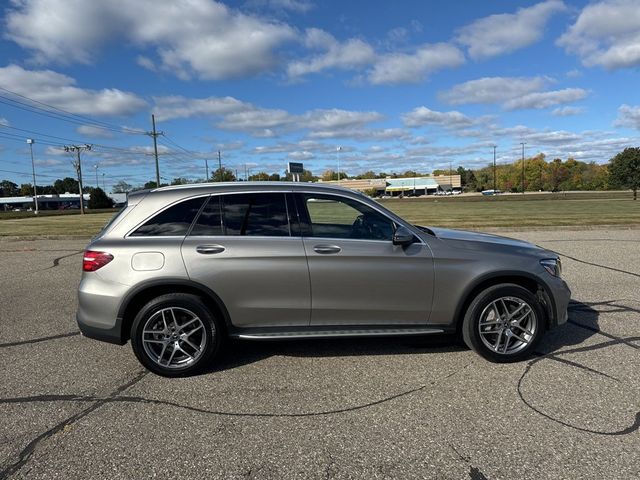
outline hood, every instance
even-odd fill
[[[537,249],[542,250],[541,248],[529,242],[525,241],[501,236],[483,233],[458,230],[434,227],[426,227],[438,238],[444,240],[451,240],[463,242],[471,242],[475,243],[488,244],[487,246],[507,246],[521,248]]]

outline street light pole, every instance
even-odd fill
[[[338,178],[338,182],[340,182],[340,155],[339,155],[342,148],[343,147],[339,146],[337,148],[337,156]]]
[[[525,142],[521,142],[522,148],[522,193],[524,196],[525,192],[525,165],[524,154]]]
[[[99,188],[98,173],[98,164],[96,164],[94,165],[96,180],[96,187]]]
[[[34,195],[35,209],[34,214],[38,215],[39,211],[38,206],[37,192],[36,179],[35,166],[33,152],[33,147],[34,139],[27,139],[27,144],[29,144],[31,157],[32,167],[33,181]]]
[[[494,195],[496,191],[496,150],[497,146],[495,145],[493,145],[493,185]]]

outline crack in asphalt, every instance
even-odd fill
[[[99,408],[110,402],[111,399],[116,398],[121,393],[137,383],[145,377],[149,372],[147,371],[140,371],[134,378],[119,386],[106,397],[95,399],[91,405],[79,412],[65,419],[57,424],[53,427],[39,435],[28,443],[19,454],[17,461],[5,467],[0,470],[0,478],[7,478],[21,469],[29,460],[35,451],[40,442],[49,438],[62,430],[67,426],[71,425],[77,422]]]
[[[124,396],[120,394],[141,380],[150,372],[146,371],[139,372],[133,379],[118,387],[106,397],[75,395],[39,395],[4,399],[0,399],[0,404],[17,404],[64,401],[71,402],[91,402],[89,406],[78,413],[67,418],[29,442],[20,453],[17,461],[0,470],[0,479],[7,478],[17,472],[27,463],[39,444],[60,431],[67,426],[75,423],[106,404],[123,403],[137,403],[168,406],[198,413],[220,416],[237,417],[281,418],[292,417],[307,417],[333,415],[361,410],[395,400],[423,390],[440,382],[448,379],[461,372],[474,362],[470,362],[464,366],[442,377],[437,378],[426,384],[368,403],[345,408],[315,412],[282,414],[272,413],[239,412],[211,410],[180,404],[176,402],[146,398],[139,396]]]
[[[449,443],[449,447],[454,451],[457,457],[469,467],[469,478],[472,480],[488,480],[488,478],[481,472],[479,468],[473,466],[470,462],[470,458],[463,455],[457,450],[453,444]]]
[[[4,343],[0,344],[0,348],[20,346],[25,345],[38,343],[53,340],[77,336],[81,334],[80,330],[67,333],[32,339],[20,341]]]
[[[610,376],[604,373],[576,362],[558,357],[561,355],[580,353],[604,348],[616,345],[624,345],[638,350],[640,346],[634,343],[640,340],[640,336],[636,337],[620,337],[610,334],[599,329],[570,319],[567,322],[577,327],[585,329],[610,339],[610,340],[594,345],[584,346],[555,352],[547,353],[535,352],[537,358],[529,361],[525,369],[519,379],[517,385],[517,393],[521,401],[528,407],[535,412],[553,422],[578,431],[591,434],[607,436],[618,436],[627,435],[636,431],[640,428],[640,410],[636,413],[634,421],[628,426],[622,429],[615,431],[601,431],[582,427],[575,425],[546,413],[537,408],[526,399],[522,389],[522,385],[525,379],[535,365],[544,360],[552,360],[599,375],[606,377],[619,383],[623,383],[618,378]]]
[[[323,416],[352,412],[368,408],[398,399],[426,389],[452,377],[469,367],[474,362],[470,362],[462,367],[444,376],[435,379],[430,382],[408,390],[370,402],[340,409],[327,410],[312,412],[292,413],[246,412],[214,410],[186,405],[171,401],[146,398],[141,396],[125,396],[121,395],[104,397],[71,394],[65,395],[39,395],[20,397],[0,399],[0,404],[18,404],[61,401],[82,402],[93,402],[100,401],[106,403],[138,403],[168,406],[194,412],[219,416],[241,417],[276,418],[291,418]]]
[[[633,272],[604,265],[591,262],[574,257],[558,251],[554,249],[554,252],[564,257],[580,263],[601,268],[636,277],[640,279],[640,274]]]
[[[72,253],[60,256],[53,259],[53,261],[52,265],[32,272],[30,273],[37,273],[51,269],[59,266],[61,260],[76,255],[81,254],[85,251],[83,250],[79,250],[81,251],[75,251]]]

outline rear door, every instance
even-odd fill
[[[211,196],[182,245],[182,255],[190,278],[207,286],[219,296],[229,311],[232,324],[237,327],[307,326],[310,318],[310,286],[308,270],[302,238],[291,227],[287,194],[282,192],[224,194]]]
[[[392,238],[396,226],[393,221],[373,208],[350,197],[331,194],[300,193],[296,198],[303,228],[304,244],[308,260],[312,297],[311,325],[339,326],[368,325],[422,325],[427,323],[431,309],[434,277],[432,256],[428,247],[418,240],[409,246],[393,245]]]

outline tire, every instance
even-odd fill
[[[182,293],[174,293],[156,297],[143,306],[134,319],[131,330],[131,341],[133,350],[140,363],[149,370],[161,376],[174,377],[190,375],[196,373],[212,362],[220,347],[222,334],[219,321],[212,315],[199,296]]]
[[[467,346],[489,361],[502,363],[518,361],[528,357],[535,349],[544,334],[546,319],[544,311],[537,297],[528,290],[518,285],[512,284],[500,284],[488,288],[476,296],[470,304],[467,310],[463,321],[462,330],[463,340]]]

